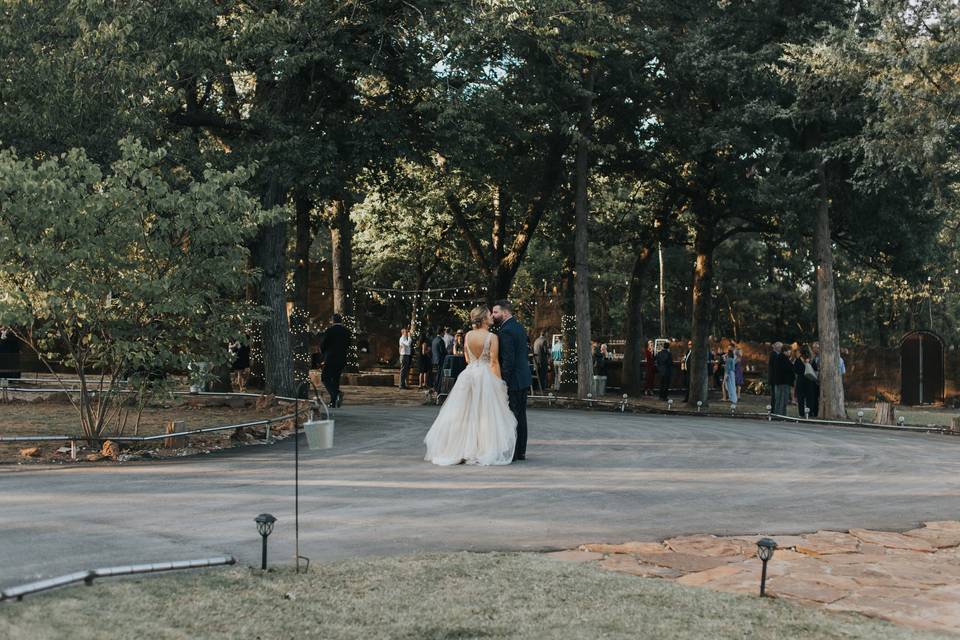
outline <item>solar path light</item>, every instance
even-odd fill
[[[767,538],[762,538],[757,543],[757,555],[762,563],[762,568],[760,588],[760,597],[765,596],[765,586],[767,571],[767,563],[772,557],[777,547],[777,543],[773,539]]]
[[[267,538],[272,532],[275,522],[278,519],[271,514],[265,513],[257,516],[255,519],[258,531],[262,538],[262,547],[261,570],[266,570],[267,566]]]

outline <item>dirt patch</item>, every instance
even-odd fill
[[[185,438],[174,447],[166,447],[163,439],[140,444],[115,440],[105,443],[83,441],[78,414],[61,393],[41,397],[17,397],[6,403],[0,403],[0,436],[53,435],[68,436],[63,440],[36,442],[0,442],[0,464],[41,464],[74,462],[69,437],[76,437],[76,462],[125,462],[147,458],[158,458],[188,455],[265,441],[265,426],[218,432]],[[131,415],[122,433],[116,427],[108,431],[105,436],[146,436],[164,434],[168,422],[181,421],[183,431],[273,418],[290,413],[293,409],[285,403],[259,402],[253,398],[238,398],[178,397],[148,407],[144,410],[137,428],[134,423],[136,416]],[[283,438],[293,426],[288,422],[271,425],[271,438]]]

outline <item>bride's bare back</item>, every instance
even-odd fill
[[[488,336],[490,337],[489,350],[490,366],[492,370],[497,377],[501,377],[498,354],[499,350],[499,343],[496,335],[485,329],[475,329],[468,332],[464,338],[465,347],[464,351],[467,362],[472,362],[481,358],[484,350],[484,345]]]

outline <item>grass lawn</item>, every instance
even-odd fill
[[[0,637],[15,640],[56,638],[87,639],[277,639],[281,638],[450,640],[454,638],[691,639],[842,639],[934,638],[949,637],[914,631],[860,617],[828,613],[777,600],[720,593],[677,585],[667,581],[614,574],[594,567],[523,554],[482,554],[458,553],[375,559],[355,559],[316,566],[307,574],[295,575],[287,568],[265,573],[243,568],[97,583],[94,587],[79,586],[26,598],[23,602],[0,605]]]

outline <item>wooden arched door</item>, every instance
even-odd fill
[[[916,331],[908,334],[902,339],[900,347],[901,375],[901,404],[908,405],[930,404],[944,401],[944,349],[942,340],[934,333],[927,331]]]

